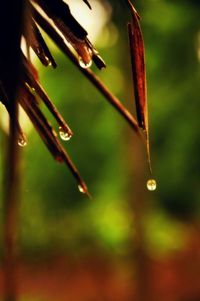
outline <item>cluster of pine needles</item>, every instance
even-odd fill
[[[43,36],[44,31],[65,55],[71,60],[79,71],[102,93],[105,98],[123,117],[129,124],[140,138],[145,141],[150,170],[151,172],[149,149],[148,121],[144,45],[140,25],[140,17],[132,4],[129,0],[125,0],[130,11],[131,15],[131,20],[128,24],[128,33],[129,37],[135,102],[137,115],[136,119],[112,93],[90,68],[92,61],[98,69],[106,68],[106,64],[88,37],[88,33],[71,14],[70,7],[67,3],[61,0],[19,0],[17,1],[6,1],[5,7],[4,11],[0,13],[0,22],[2,45],[0,48],[0,100],[3,104],[8,112],[17,132],[17,141],[20,146],[26,145],[26,137],[19,123],[18,116],[18,106],[20,105],[24,110],[46,146],[56,161],[66,164],[77,182],[80,191],[88,195],[89,193],[86,185],[59,138],[59,133],[62,140],[68,140],[72,137],[73,132],[68,125],[40,83],[38,73],[36,69],[33,65],[30,58],[30,50],[31,48],[44,66],[49,67],[56,68],[56,63],[47,44]],[[41,101],[45,104],[56,120],[58,125],[57,129],[54,129],[43,113],[40,107]],[[21,49],[21,40],[22,36],[26,42],[26,54]],[[88,9],[92,9],[92,5],[87,0],[83,0]],[[6,17],[10,14],[9,20]]]

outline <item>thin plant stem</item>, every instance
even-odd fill
[[[23,22],[24,0],[19,0],[17,1],[4,1],[0,14],[0,34],[2,43],[0,49],[1,66],[0,71],[0,79],[2,83],[9,101],[9,133],[7,141],[5,164],[3,203],[4,210],[3,225],[4,255],[4,301],[17,301],[16,261],[16,244],[18,229],[18,204],[19,182],[19,152],[17,143],[19,131],[18,122],[18,105],[16,99],[17,90],[19,81],[21,64],[20,59],[20,44]]]
[[[17,301],[17,296],[16,271],[15,272],[16,264],[16,246],[18,218],[18,204],[19,182],[19,154],[17,142],[18,132],[16,126],[18,108],[17,104],[14,100],[12,107],[12,118],[10,118],[9,132],[7,150],[6,167],[4,199],[4,229],[3,227],[4,235],[4,287],[5,291],[4,300],[7,301]]]

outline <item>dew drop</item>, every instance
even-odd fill
[[[50,57],[45,56],[45,61],[46,59],[47,66],[52,66],[52,63],[50,59],[48,58]]]
[[[156,190],[157,186],[157,184],[155,180],[153,179],[149,179],[147,182],[147,188],[149,191],[153,191]]]
[[[84,69],[90,68],[92,64],[92,60],[91,60],[87,63],[86,64],[80,56],[79,58],[79,63],[80,67],[82,67]]]
[[[31,86],[26,82],[25,83],[25,84],[28,89],[30,93],[34,94],[36,92],[35,88]]]
[[[18,139],[18,145],[21,147],[25,147],[27,144],[27,139],[26,141],[25,137],[20,136]]]
[[[69,141],[71,139],[72,135],[72,134],[64,129],[62,128],[64,127],[59,127],[59,134],[61,139],[65,141]]]
[[[79,191],[84,194],[86,193],[86,187],[85,189],[84,185],[79,184],[78,187]]]

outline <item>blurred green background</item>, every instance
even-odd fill
[[[144,148],[139,140],[126,123],[118,114],[60,51],[49,41],[58,66],[56,70],[45,68],[36,62],[42,84],[74,132],[73,138],[68,142],[63,143],[89,187],[93,200],[88,199],[78,192],[77,185],[66,167],[54,162],[35,130],[26,121],[24,127],[29,143],[22,151],[22,183],[20,213],[21,219],[19,246],[19,253],[22,260],[45,262],[64,255],[71,262],[84,262],[93,258],[105,258],[103,262],[112,262],[121,275],[123,283],[131,279],[140,257],[136,253],[137,248],[153,261],[165,260],[187,248],[194,231],[199,224],[200,205],[199,172],[200,161],[199,148],[200,48],[200,21],[199,17],[200,5],[199,1],[188,1],[147,0],[133,2],[142,17],[141,24],[145,41],[146,55],[151,147],[153,170],[153,174],[158,186],[156,192],[147,192],[146,181],[149,177]],[[104,71],[99,71],[93,66],[94,71],[131,111],[135,114],[126,23],[131,18],[124,1],[98,1],[102,7],[102,27],[95,39],[95,44],[108,65]],[[117,298],[113,293],[112,297],[72,299],[69,300],[134,300]],[[44,108],[47,116],[57,130],[54,120]],[[179,300],[191,300],[182,298],[161,299],[166,301]],[[80,20],[85,11],[80,3]],[[200,291],[198,298],[193,300],[200,300]]]

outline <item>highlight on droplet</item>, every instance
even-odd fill
[[[84,194],[88,191],[87,190],[84,186],[84,185],[79,184],[78,187],[79,191]]]
[[[18,142],[17,142],[20,147],[25,147],[27,145],[27,141],[25,137],[21,136],[18,138]]]
[[[155,179],[149,179],[147,182],[147,189],[150,191],[155,191],[157,187],[157,184]]]
[[[47,57],[45,57],[46,61],[48,66],[52,66],[52,64],[51,60]]]
[[[28,89],[31,94],[35,94],[36,91],[34,87],[29,85],[29,83],[25,82],[25,85]]]
[[[91,60],[87,63],[84,62],[82,58],[83,57],[79,57],[79,63],[80,67],[82,67],[84,69],[90,68],[92,64],[92,60]]]
[[[66,131],[63,127],[59,127],[59,132],[60,138],[64,141],[69,141],[71,139],[72,135],[69,131]]]

